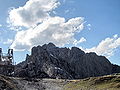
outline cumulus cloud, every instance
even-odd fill
[[[86,39],[83,37],[81,37],[80,40],[74,40],[73,44],[76,46],[81,43],[86,42]]]
[[[79,31],[83,30],[83,26],[84,18],[81,17],[73,18],[67,21],[65,21],[65,18],[60,17],[56,16],[58,17],[52,17],[44,21],[43,22],[43,23],[38,25],[37,27],[28,29],[29,30],[21,31],[17,32],[15,39],[11,47],[12,48],[14,48],[16,50],[22,50],[29,49],[33,46],[38,45],[42,45],[46,43],[52,42],[58,46],[64,46],[65,44],[69,44],[74,42],[75,41],[77,40],[74,37],[75,32],[81,32]],[[83,38],[79,41],[77,42],[82,42],[84,38]]]
[[[52,42],[58,46],[65,46],[63,45],[72,43],[73,44],[76,40],[76,43],[79,43],[84,41],[83,38],[77,42],[77,41],[74,37],[75,33],[79,33],[84,27],[84,19],[85,18],[81,17],[72,18],[67,21],[66,22],[65,18],[57,16],[51,16],[51,13],[53,13],[55,8],[57,8],[60,4],[61,3],[57,0],[30,0],[26,2],[26,4],[22,7],[16,8],[11,9],[9,13],[8,21],[11,26],[15,26],[14,27],[13,29],[19,26],[20,27],[22,26],[27,27],[27,30],[22,30],[20,31],[17,29],[18,30],[15,36],[15,38],[11,46],[14,50],[23,50],[28,49],[28,50],[32,47],[36,45],[42,45],[46,43]]]
[[[103,40],[98,44],[99,45],[89,49],[83,49],[87,52],[95,52],[100,55],[105,55],[103,56],[109,57],[113,55],[115,49],[119,47],[120,47],[120,36],[119,38],[117,34],[115,35],[111,38],[109,38],[109,37],[104,40]]]
[[[9,26],[20,26],[29,27],[33,27],[37,25],[39,23],[41,23],[46,19],[50,17],[50,15],[49,15],[52,10],[56,8],[57,8],[60,3],[56,0],[31,0],[27,1],[25,5],[22,7],[16,8],[16,9],[14,8],[9,11],[9,15],[8,20],[7,22],[11,25]]]

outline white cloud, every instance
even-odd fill
[[[43,23],[38,25],[38,26],[33,29],[34,28],[31,28],[25,31],[18,31],[16,35],[15,39],[12,45],[11,44],[11,48],[14,48],[16,50],[22,50],[29,49],[33,46],[38,45],[42,45],[46,43],[52,42],[58,46],[64,46],[66,44],[73,43],[76,39],[74,37],[75,32],[77,32],[83,30],[83,26],[84,18],[81,17],[73,18],[67,21],[64,20],[66,19],[59,17],[52,17],[47,20],[43,21]],[[82,42],[80,41],[79,41],[77,42]],[[82,40],[84,39],[83,37]]]
[[[13,40],[11,39],[6,40],[8,41],[3,42],[3,44],[12,44]]]
[[[91,26],[91,24],[87,24],[87,26]]]
[[[119,38],[117,34],[115,35],[111,38],[109,38],[109,37],[104,40],[103,40],[98,44],[99,45],[89,49],[83,49],[87,52],[95,52],[99,55],[103,55],[107,57],[109,57],[113,55],[114,54],[114,50],[119,47],[120,47],[120,36]]]
[[[33,27],[37,25],[39,23],[41,23],[46,19],[50,17],[50,15],[49,15],[53,9],[57,8],[57,7],[60,3],[56,0],[30,0],[22,7],[20,7],[16,9],[14,8],[9,11],[9,15],[8,22],[10,25],[11,26],[20,26],[29,27]]]
[[[86,39],[83,37],[81,37],[80,40],[76,40],[72,43],[76,46],[81,43],[86,42]]]
[[[73,18],[67,21],[66,22],[65,18],[57,16],[52,17],[50,13],[53,13],[55,8],[57,8],[60,3],[59,4],[58,0],[29,0],[23,7],[15,8],[11,10],[10,10],[9,14],[9,18],[8,20],[11,25],[11,26],[19,27],[23,26],[29,28],[26,30],[18,31],[12,44],[11,47],[12,48],[16,50],[22,50],[29,49],[34,46],[37,45],[41,45],[47,43],[52,42],[58,46],[63,46],[66,44],[73,43],[75,40],[78,44],[78,42],[80,43],[81,41],[77,41],[74,37],[75,32],[76,33],[79,33],[84,27],[84,19],[83,17],[79,17]],[[15,29],[13,27],[11,28]]]
[[[2,24],[0,24],[0,27],[2,27]]]
[[[91,24],[87,24],[88,29],[91,30]]]
[[[30,0],[22,7],[16,8],[16,9],[14,8],[10,10],[8,20],[9,24],[13,27],[9,27],[16,30],[17,30],[17,32],[15,36],[15,38],[11,46],[14,50],[23,50],[27,49],[28,50],[32,47],[36,45],[42,45],[46,43],[52,42],[58,46],[63,46],[66,44],[72,44],[76,41],[77,44],[86,41],[84,40],[86,39],[82,38],[78,41],[74,38],[74,34],[77,33],[79,33],[82,29],[83,31],[84,25],[84,19],[83,17],[79,17],[73,18],[67,21],[62,17],[56,16],[52,17],[50,13],[54,13],[54,9],[57,8],[60,3],[58,0]],[[23,30],[19,31],[19,27],[20,28],[23,26],[28,28],[27,30]]]
[[[119,36],[116,34],[112,37],[117,38]]]

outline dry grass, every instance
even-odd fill
[[[93,77],[85,79],[82,79],[78,81],[77,79],[77,81],[73,80],[71,83],[71,81],[67,83],[64,87],[64,90],[120,90],[120,75],[106,75],[108,76],[97,77]]]

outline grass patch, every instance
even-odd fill
[[[120,90],[120,75],[106,75],[108,76],[97,77],[93,77],[79,80],[75,81],[74,80],[69,82],[64,86],[64,90]]]

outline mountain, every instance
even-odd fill
[[[111,64],[111,63],[107,58],[103,56],[99,56],[95,53],[94,52],[88,53],[86,53],[80,49],[76,47],[72,47],[71,49],[64,47],[66,48],[61,48],[57,47],[52,43],[48,43],[50,44],[45,44],[42,46],[33,47],[31,51],[31,55],[28,55],[27,53],[26,60],[21,63],[17,65],[16,65],[15,69],[14,76],[21,77],[27,77],[34,78],[32,77],[39,78],[54,78],[71,79],[77,79],[89,77],[100,76],[106,75],[114,73],[120,73],[120,66],[115,65]]]

